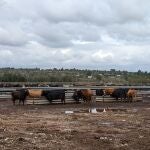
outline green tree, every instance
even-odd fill
[[[100,75],[96,75],[96,79],[100,81],[102,80],[102,76]]]

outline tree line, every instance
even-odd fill
[[[67,69],[61,68],[59,69],[55,68],[51,69],[29,68],[17,68],[19,69],[13,68],[0,68],[0,82],[96,82],[103,85],[107,84],[122,85],[150,85],[150,72],[143,71],[139,70],[137,72],[133,72],[123,71],[113,69],[107,70],[93,70],[83,69],[85,70],[78,69],[72,68],[74,69]]]

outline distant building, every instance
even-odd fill
[[[63,84],[63,87],[68,88],[69,88],[69,85],[67,85]]]
[[[88,79],[92,79],[92,76],[88,76]]]
[[[117,77],[120,77],[122,75],[117,75]]]
[[[106,82],[106,86],[110,86],[114,84],[112,82],[108,82],[107,84]]]

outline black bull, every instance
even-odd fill
[[[116,99],[117,101],[120,97],[121,101],[122,99],[126,100],[128,91],[130,89],[122,88],[117,88],[119,89],[114,89],[114,90],[110,96]],[[103,96],[103,100],[104,102],[105,90],[101,89],[96,89],[96,96]]]
[[[42,92],[42,96],[45,96],[48,101],[49,99],[50,104],[52,101],[53,100],[61,99],[61,102],[65,104],[65,90],[64,89],[61,89],[57,90],[45,90]]]
[[[24,106],[24,103],[28,94],[28,91],[25,89],[21,89],[19,90],[14,91],[10,94],[12,95],[12,99],[14,106],[15,104],[15,102],[18,98],[19,100],[19,104],[22,102]]]
[[[96,96],[104,96],[104,90],[102,89],[96,89]]]
[[[116,98],[117,101],[120,97],[121,101],[123,98],[125,100],[127,98],[127,94],[129,89],[125,89],[119,88],[120,89],[115,89],[112,94],[111,96],[115,98]]]

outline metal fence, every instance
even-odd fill
[[[93,90],[95,99],[96,99],[96,102],[103,102],[104,99],[104,102],[111,102],[115,101],[115,99],[109,96],[96,96],[96,89],[103,89],[107,88],[103,86],[100,87],[70,87],[66,88],[62,87],[45,87],[39,88],[38,86],[38,89],[48,89],[46,90],[55,89],[65,89],[65,93],[66,103],[74,103],[76,102],[72,99],[72,95],[73,95],[75,89],[86,89],[88,88]],[[139,101],[140,101],[147,99],[147,100],[150,99],[150,89],[148,92],[148,86],[145,91],[145,86],[143,90],[142,87],[135,87],[137,88],[134,88],[138,90],[137,94],[138,92],[136,99],[134,100]],[[17,89],[15,88],[1,88],[0,91],[0,100],[11,99],[11,92]],[[34,99],[32,98],[27,97],[26,103],[29,104],[49,104],[49,102],[45,97],[35,98]],[[61,103],[61,101],[59,100],[54,100],[53,103]],[[37,89],[37,87],[33,87],[31,88],[27,88],[30,89]],[[128,87],[120,87],[123,88],[130,88]]]
[[[10,92],[15,90],[18,89],[24,88],[29,89],[63,89],[68,90],[83,89],[94,89],[92,90],[96,89],[100,89],[111,88],[132,88],[138,90],[146,91],[150,91],[150,86],[74,86],[64,85],[64,87],[9,87],[5,88],[4,86],[4,88],[0,88],[0,92],[7,91],[5,92]]]

